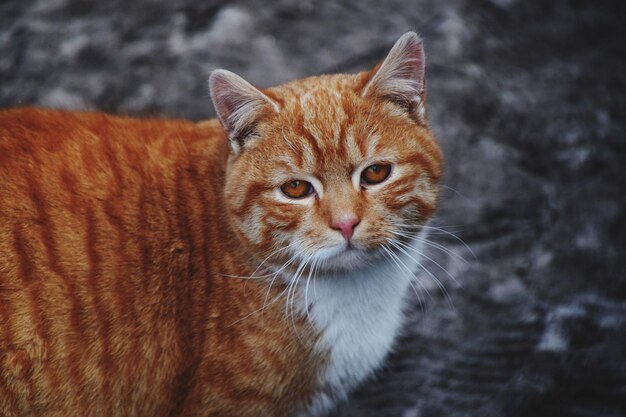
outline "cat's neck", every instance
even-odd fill
[[[318,349],[328,354],[328,365],[322,376],[321,390],[317,394],[309,411],[309,415],[322,415],[338,400],[344,399],[349,391],[378,368],[392,347],[396,335],[403,322],[405,301],[411,280],[415,279],[412,273],[417,267],[415,258],[400,254],[398,261],[405,264],[405,268],[385,258],[380,259],[371,264],[357,270],[318,277],[307,289],[305,285],[301,286],[300,297],[302,301],[307,300],[309,306],[308,317],[310,322],[319,333]]]

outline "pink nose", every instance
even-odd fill
[[[350,240],[354,232],[355,227],[360,223],[360,219],[356,217],[345,217],[333,222],[332,229],[339,230],[347,241]]]

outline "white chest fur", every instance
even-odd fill
[[[318,349],[329,353],[329,361],[322,377],[322,389],[317,393],[305,415],[310,416],[324,415],[337,400],[344,399],[351,390],[379,367],[390,350],[403,320],[403,311],[407,290],[414,276],[408,272],[416,269],[415,260],[405,256],[399,256],[408,268],[400,269],[397,265],[387,259],[381,259],[374,264],[357,271],[318,278],[314,288],[309,288],[308,297],[311,302],[310,321],[321,334]]]

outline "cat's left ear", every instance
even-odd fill
[[[239,152],[248,138],[254,134],[255,125],[263,115],[274,112],[279,112],[279,106],[266,95],[239,76],[229,71],[220,69],[212,72],[209,79],[209,83],[211,98],[221,124],[228,136],[232,148],[235,153]]]
[[[393,46],[385,60],[376,68],[374,73],[361,92],[362,97],[377,97],[381,99],[391,101],[403,107],[415,121],[421,124],[426,124],[425,105],[426,94],[425,83],[425,56],[422,41],[415,32],[406,32]]]

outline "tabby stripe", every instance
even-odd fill
[[[124,194],[125,189],[121,166],[115,150],[109,140],[101,140],[103,152],[109,169],[113,177],[111,188],[103,205],[105,214],[109,222],[117,231],[118,244],[115,249],[118,260],[115,270],[116,277],[114,285],[114,295],[122,316],[126,316],[126,321],[133,334],[130,350],[130,358],[141,358],[140,340],[137,334],[141,328],[135,299],[131,294],[136,294],[136,290],[128,281],[128,267],[132,265],[131,258],[128,253],[129,249],[127,232],[124,227],[122,214],[118,215],[118,203]],[[127,380],[131,381],[136,378],[132,367],[127,365]],[[142,245],[142,265],[147,257]]]
[[[219,377],[220,384],[213,385],[214,390],[213,394],[225,400],[230,400],[237,409],[242,409],[247,405],[251,406],[255,409],[261,408],[262,405],[266,406],[275,403],[275,398],[269,394],[260,391],[265,387],[246,388],[237,383],[239,376],[237,372],[241,370],[247,369],[247,363],[240,362],[230,367],[224,366],[220,366],[216,373]]]
[[[121,172],[119,163],[114,149],[109,141],[105,139],[101,139],[101,147],[104,155],[107,162],[108,167],[113,177],[114,183],[118,189],[122,186],[123,182],[123,178]]]
[[[423,163],[429,166],[431,171],[431,178],[438,179],[441,175],[441,167],[442,157],[441,152],[436,143],[432,140],[428,139],[429,140],[420,140],[420,146],[421,150],[418,154],[418,158],[420,156],[424,159]]]
[[[95,176],[95,170],[97,166],[96,160],[95,156],[93,152],[92,145],[88,143],[84,143],[80,149],[80,156],[82,165],[85,169],[89,177],[92,178]]]
[[[2,324],[4,344],[9,350],[14,349],[14,343],[12,319],[15,315],[11,309],[11,303],[7,296],[3,301],[0,305],[0,313],[2,313]],[[17,399],[17,394],[11,388],[9,384],[9,378],[6,371],[2,373],[3,378],[0,381],[0,388],[3,398],[8,400],[2,405],[9,406],[9,413],[16,413],[14,410],[14,404]],[[6,362],[6,356],[1,358]],[[4,276],[0,278],[4,281],[5,277]],[[5,365],[1,361],[0,365]],[[30,403],[32,404],[32,399],[30,399]]]
[[[206,318],[208,317],[210,306],[209,299],[211,292],[211,278],[214,273],[211,268],[211,263],[209,259],[210,247],[217,247],[218,242],[211,239],[214,235],[211,229],[211,220],[216,218],[216,213],[208,210],[213,210],[213,205],[209,204],[209,201],[219,201],[217,195],[208,200],[205,194],[211,188],[198,179],[206,176],[196,171],[194,177],[197,179],[192,183],[194,184],[202,212],[201,218],[202,222],[202,242],[199,256],[201,261],[202,269],[202,274],[199,281],[202,283],[202,288],[198,291],[201,295],[200,302],[195,303],[197,310],[194,314],[196,321],[194,328],[199,335],[199,339],[196,343],[198,352],[206,352],[206,347],[207,327]],[[200,376],[200,359],[190,367],[193,371],[187,376],[189,383],[185,400],[186,404],[180,401],[177,408],[176,406],[169,415],[173,417],[177,415],[175,412],[178,411],[178,415],[184,415],[183,413],[185,404],[189,408],[193,409],[201,394],[194,389],[204,385],[196,383]],[[218,270],[221,266],[221,258],[217,258]],[[226,225],[226,222],[217,221],[217,225]],[[195,394],[189,399],[192,391]],[[214,177],[214,175],[208,177]]]
[[[155,198],[159,199],[156,203],[157,207],[164,211],[159,219],[162,223],[164,221],[166,225],[166,229],[165,236],[169,238],[175,236],[177,232],[180,234],[179,224],[179,220],[176,216],[176,213],[172,213],[171,208],[170,210],[171,199],[169,195],[166,196],[164,192],[159,192]],[[154,188],[157,190],[166,190],[166,187],[162,178],[156,178]],[[174,205],[175,207],[178,203],[174,200]],[[180,192],[177,188],[176,193]],[[187,265],[191,265],[189,261]]]
[[[47,341],[49,337],[45,319],[41,307],[43,300],[39,283],[34,280],[35,270],[32,263],[31,254],[27,252],[24,239],[18,227],[13,230],[14,238],[14,251],[18,258],[19,264],[18,273],[25,287],[28,291],[28,298],[35,331],[43,346],[43,354],[45,360],[49,353]],[[31,373],[27,381],[23,381],[29,392],[33,392],[38,381],[36,381]],[[51,387],[59,386],[54,375],[46,371],[45,375]],[[44,364],[44,372],[48,369]]]
[[[141,333],[136,337],[138,346],[142,352],[137,357],[140,362],[142,359],[147,362],[151,359],[152,355],[149,338],[153,337],[154,330],[152,328],[148,314],[139,314],[147,301],[145,297],[152,292],[150,286],[151,279],[154,278],[150,274],[150,267],[152,256],[152,250],[150,245],[149,226],[148,218],[146,213],[148,200],[147,191],[149,187],[146,183],[143,175],[140,176],[141,180],[138,185],[139,193],[135,213],[137,213],[136,221],[137,227],[137,233],[132,235],[133,240],[139,245],[139,264],[138,279],[132,293],[136,294],[133,305],[137,314],[137,320],[140,325],[136,328],[135,332]],[[143,380],[151,374],[153,370],[145,367],[141,367],[142,372],[139,378]],[[142,398],[134,397],[135,401],[142,402]],[[131,378],[137,378],[131,374],[134,370],[130,366]],[[143,344],[141,340],[145,341]]]
[[[227,385],[232,388],[228,389],[226,393],[230,399],[234,400],[233,402],[239,407],[247,403],[254,409],[262,405],[266,408],[270,405],[275,404],[276,398],[269,393],[261,392],[262,387],[250,388],[246,388],[238,387],[239,384],[231,383]],[[236,368],[242,369],[246,369],[246,364],[242,363]],[[230,377],[235,381],[235,377]]]
[[[345,146],[347,132],[348,128],[354,125],[355,117],[354,107],[352,106],[351,101],[347,95],[342,95],[342,108],[344,113],[346,117],[342,122],[340,129],[340,145],[343,149],[343,155],[347,156],[347,150]]]
[[[434,205],[429,204],[427,203],[422,199],[418,197],[414,197],[413,199],[415,200],[419,208],[419,214],[425,218],[428,218],[433,214],[435,209]]]
[[[317,165],[319,165],[320,160],[323,156],[323,152],[313,134],[307,128],[305,124],[304,118],[304,114],[301,109],[297,115],[296,125],[297,133],[309,143],[313,153],[312,157],[317,161]]]
[[[121,172],[121,166],[115,152],[109,140],[101,140],[102,146],[108,167],[113,177],[112,188],[103,204],[104,211],[110,224],[118,231],[117,239],[119,243],[115,249],[115,253],[120,261],[117,264],[115,272],[116,276],[114,287],[115,298],[120,307],[121,315],[126,316],[129,327],[136,336],[132,338],[132,344],[130,351],[130,358],[140,358],[139,337],[135,334],[140,328],[136,303],[134,301],[131,294],[136,293],[132,287],[128,285],[127,268],[132,264],[129,254],[128,237],[122,219],[124,215],[118,215],[118,203],[124,194],[124,179]],[[130,382],[135,378],[132,367],[127,366],[128,373],[127,377]]]
[[[347,142],[346,133],[348,124],[348,120],[344,119],[340,125],[340,130],[338,136],[338,140],[339,142],[337,147],[335,148],[337,156],[342,159],[347,159],[348,157],[347,145],[346,140]]]
[[[196,353],[194,349],[193,331],[191,327],[193,318],[193,305],[191,293],[195,288],[188,288],[193,281],[193,264],[195,252],[194,247],[195,246],[189,223],[190,211],[188,207],[187,195],[190,189],[186,185],[184,175],[185,171],[181,170],[177,173],[175,184],[176,194],[175,199],[176,215],[180,237],[186,246],[188,263],[186,267],[186,274],[174,278],[175,304],[176,329],[178,340],[178,344],[181,350],[182,359],[185,363],[182,372],[175,378],[173,396],[170,400],[173,407],[170,413],[171,417],[177,415],[182,408],[189,394],[191,378],[194,372],[194,365],[196,361]]]
[[[249,212],[255,206],[254,201],[257,200],[262,193],[268,190],[267,184],[261,182],[257,182],[253,181],[246,189],[244,193],[244,200],[234,211],[239,217]]]
[[[439,163],[432,160],[422,153],[416,153],[409,156],[398,161],[401,164],[410,164],[419,166],[421,170],[427,174],[431,179],[438,179],[440,175],[439,172]]]
[[[289,222],[294,221],[294,216],[297,216],[299,210],[294,210],[293,205],[289,204],[281,204],[277,205],[272,201],[267,202],[266,215],[271,216],[275,220],[282,222]]]
[[[389,190],[396,194],[405,193],[414,189],[415,187],[415,181],[420,177],[421,173],[412,173],[407,175],[400,178],[392,183]]]
[[[126,317],[127,324],[127,328],[130,333],[128,337],[130,344],[128,358],[137,359],[141,358],[141,353],[138,334],[140,327],[136,305],[134,303],[131,294],[135,292],[128,284],[128,266],[130,266],[128,251],[129,251],[128,239],[125,233],[120,219],[111,213],[112,206],[114,205],[115,197],[110,200],[105,201],[105,213],[111,225],[115,227],[117,231],[117,238],[118,244],[115,250],[119,260],[116,265],[115,271],[116,277],[114,285],[123,314],[120,315]],[[136,370],[126,364],[126,370],[125,381],[132,381],[137,379]]]
[[[52,226],[52,222],[45,208],[45,205],[39,185],[32,179],[37,175],[32,171],[27,178],[28,191],[30,199],[37,213],[41,228],[41,237],[47,253],[48,266],[53,273],[62,278],[65,276],[59,265],[56,252],[57,248],[53,237]],[[43,303],[43,298],[40,293],[40,282],[31,287],[32,302],[34,311],[33,312],[36,323],[37,332],[42,341],[46,353],[51,354],[49,331],[50,324],[41,311],[38,310]],[[17,253],[22,253],[20,258],[22,276],[27,285],[35,281],[35,275],[34,266],[29,261],[23,244],[19,243],[21,252],[16,248]],[[53,389],[57,389],[59,385],[58,377],[49,365],[45,367],[47,377]],[[16,242],[21,242],[22,238],[16,228]]]
[[[429,138],[428,139],[420,141],[420,145],[423,149],[422,148],[422,153],[426,154],[432,157],[434,161],[437,165],[440,165],[442,158],[442,154],[441,150],[435,141],[431,136],[427,135],[423,137]]]
[[[150,227],[146,213],[147,207],[147,201],[148,197],[146,193],[148,187],[143,180],[139,186],[140,192],[137,210],[138,216],[138,224],[141,235],[139,245],[140,243],[141,261],[141,272],[144,294],[147,294],[149,289],[149,270],[153,256],[152,255],[152,250],[149,243],[150,241],[148,234]]]
[[[393,186],[392,188],[391,186],[389,191],[394,193],[396,195],[392,197],[392,201],[402,200],[405,195],[412,192],[413,191],[415,187],[411,184],[406,184],[398,183],[393,185]]]
[[[32,283],[34,282],[35,273],[34,268],[32,264],[29,260],[24,240],[18,226],[13,229],[14,243],[14,250],[17,256],[18,260],[18,269],[23,283],[26,288],[30,288]]]
[[[281,135],[288,146],[292,152],[291,153],[292,160],[294,161],[294,165],[301,169],[303,168],[303,151],[302,147],[298,144],[298,145],[294,144],[291,138],[288,138],[285,133],[281,131]],[[283,167],[287,170],[291,170],[291,165],[284,161],[276,161],[277,165]]]
[[[340,158],[344,159],[348,158],[347,141],[347,133],[348,127],[353,125],[354,119],[354,114],[351,110],[351,107],[348,103],[347,97],[343,96],[342,99],[342,106],[343,110],[347,117],[343,119],[341,123],[338,137],[339,143],[337,149],[337,153]]]
[[[256,346],[259,350],[260,348],[263,364],[269,366],[277,376],[283,374],[288,365],[285,362],[278,351],[271,345],[267,345],[261,344],[260,346]],[[254,328],[250,329],[248,336],[250,341],[253,345],[257,344],[257,340],[263,340],[267,338],[267,330],[256,325]],[[274,297],[274,295],[270,295],[270,297]]]
[[[173,385],[176,388],[172,390],[172,397],[169,402],[173,405],[169,414],[168,412],[168,417],[174,417],[181,416],[186,402],[189,396],[189,392],[193,381],[194,383],[194,376],[196,373],[196,368],[198,367],[199,359],[194,357],[177,377]]]
[[[79,298],[79,293],[76,285],[74,279],[66,274],[60,275],[67,290],[69,300],[71,304],[70,313],[70,324],[75,334],[78,335],[78,340],[86,340],[86,334],[80,318],[83,310]],[[85,383],[85,379],[81,374],[79,365],[82,361],[78,358],[82,357],[81,346],[78,346],[71,333],[66,336],[66,345],[68,360],[69,375],[74,387],[83,387]],[[75,191],[77,184],[76,179],[64,168],[60,174],[61,181],[70,196],[70,209],[74,215],[79,214],[78,208],[80,203],[77,201]]]
[[[363,158],[368,155],[368,147],[369,149],[368,143],[371,137],[377,133],[376,129],[373,130],[368,132],[361,135],[361,136],[353,138],[354,142],[356,143],[360,153],[360,157]]]
[[[273,227],[265,227],[263,236],[260,243],[256,245],[262,254],[267,253],[267,254],[271,253],[272,249],[274,246],[274,239],[271,232],[272,232]]]
[[[271,222],[271,229],[275,231],[277,230],[284,231],[292,231],[298,226],[299,222],[296,220],[292,220],[286,221],[276,216],[272,216],[268,215],[267,220],[275,220]]]
[[[143,274],[142,272],[143,294],[154,294],[155,301],[162,307],[170,307],[171,303],[165,297],[171,296],[169,292],[162,289],[168,286],[167,280],[168,276],[166,270],[162,270],[155,262],[162,254],[158,253],[164,237],[155,232],[153,224],[155,212],[161,205],[155,201],[157,191],[152,182],[147,183],[142,175],[144,180],[141,185],[140,200],[140,215],[139,220],[142,233],[142,240],[141,245]],[[148,343],[145,343],[148,358],[153,361],[161,357],[163,352],[163,344],[158,340],[171,329],[165,327],[165,323],[160,322],[161,312],[157,309],[152,309],[146,317],[147,324],[155,331]],[[140,302],[152,301],[144,298],[140,297]],[[154,287],[159,287],[160,291],[155,294]],[[155,219],[160,222],[163,219]],[[149,374],[153,370],[148,370]]]
[[[428,203],[423,199],[417,196],[413,196],[407,201],[399,202],[395,202],[389,203],[389,207],[395,210],[401,209],[411,204],[415,204],[418,208],[419,216],[428,217],[434,212],[434,206]]]
[[[277,170],[281,168],[286,171],[292,171],[294,165],[282,160],[278,160],[274,162]],[[299,161],[299,163],[295,164],[298,168],[302,168],[301,162],[302,163],[301,157]],[[297,154],[296,150],[294,150],[293,155],[299,157],[302,155]]]
[[[111,356],[110,340],[111,330],[111,321],[100,297],[102,291],[98,291],[98,279],[101,277],[98,271],[103,259],[96,248],[97,233],[98,235],[95,216],[93,209],[87,207],[86,214],[86,238],[85,240],[88,264],[88,275],[87,284],[89,292],[92,294],[94,307],[97,319],[102,352],[98,364],[102,374],[102,391],[104,398],[110,398],[111,391],[110,382],[111,369],[114,365]],[[105,415],[109,415],[108,410]]]

